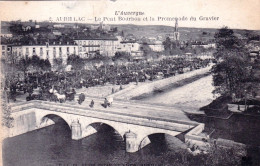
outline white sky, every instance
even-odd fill
[[[84,17],[91,20],[86,20],[87,23],[99,23],[94,21],[94,17],[115,17],[115,11],[140,11],[145,13],[145,17],[154,17],[156,18],[160,16],[165,17],[180,17],[184,16],[188,17],[188,21],[179,21],[179,27],[190,27],[219,28],[225,25],[231,28],[260,30],[260,0],[181,0],[118,0],[114,2],[107,0],[88,0],[84,1],[7,1],[0,1],[0,19],[6,21],[16,20],[20,19],[27,22],[30,19],[40,21],[47,20],[51,17],[54,21],[58,17]],[[174,21],[165,21],[161,22],[157,21],[151,22],[147,21],[135,22],[136,21],[130,22],[125,21],[123,22],[113,21],[105,22],[103,23],[114,24],[122,24],[157,25],[174,25]],[[210,17],[212,16],[219,17],[219,21],[191,21],[189,20],[191,16],[196,17],[204,16],[205,17]]]

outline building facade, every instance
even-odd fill
[[[135,41],[122,41],[118,46],[117,51],[127,52],[129,53],[133,52],[141,50],[140,49],[140,44]]]
[[[98,53],[105,56],[114,56],[116,51],[117,51],[117,47],[118,43],[117,44],[118,39],[113,37],[108,38],[104,37],[90,38],[86,37],[84,38],[76,39],[75,41],[78,46],[78,55],[82,58],[89,58],[97,53]]]
[[[44,59],[48,59],[53,66],[53,63],[54,59],[59,58],[63,59],[63,63],[66,63],[68,56],[73,54],[78,55],[78,48],[76,44],[77,43],[65,42],[67,43],[61,42],[49,42],[51,43],[46,42],[45,44],[41,44],[23,45],[12,45],[12,49],[11,51],[13,56],[17,57],[18,59],[20,58],[31,57],[34,55],[39,56],[39,58]]]
[[[149,47],[153,50],[152,51],[156,52],[160,52],[164,51],[164,46],[162,42],[160,41],[153,41],[155,42],[148,43]]]

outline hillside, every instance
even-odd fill
[[[160,36],[164,38],[169,34],[173,32],[174,27],[170,26],[158,25],[143,25],[123,24],[114,24],[109,26],[113,27],[117,27],[118,31],[123,31],[125,35],[132,34],[138,38],[147,37],[155,37]],[[205,41],[209,40],[214,39],[214,35],[217,30],[218,29],[206,28],[201,28],[183,27],[179,27],[180,36],[180,40],[194,40]],[[237,29],[233,30],[239,36],[243,37],[246,33],[251,32],[256,33],[254,34],[260,35],[260,31],[252,31]],[[1,24],[1,32],[7,32],[10,25],[9,22],[6,22],[2,21]],[[42,22],[38,22],[38,24],[43,25],[43,26],[47,24],[56,24],[54,23]],[[95,24],[83,24],[76,24],[78,25],[82,25],[88,27]],[[74,24],[76,23],[58,23],[60,24],[69,25]]]

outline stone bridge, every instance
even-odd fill
[[[135,103],[133,107],[133,103],[122,102],[118,102],[111,107],[107,108],[91,108],[87,106],[63,103],[58,103],[43,101],[38,101],[34,100],[29,102],[19,102],[11,105],[12,111],[12,115],[14,118],[14,127],[9,130],[9,136],[11,137],[48,126],[59,122],[60,120],[65,121],[71,130],[72,139],[77,140],[81,139],[97,132],[96,124],[106,124],[113,128],[126,142],[126,152],[135,152],[150,143],[148,136],[152,134],[162,133],[171,135],[172,136],[176,136],[184,132],[186,132],[197,127],[197,133],[201,133],[205,126],[196,122],[185,119],[184,113],[181,114],[170,110],[170,107],[162,107]],[[143,114],[137,112],[140,112],[144,111]]]

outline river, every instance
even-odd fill
[[[125,153],[125,143],[119,134],[107,125],[102,125],[101,129],[97,133],[78,141],[71,140],[71,132],[69,126],[65,123],[60,123],[45,128],[34,131],[28,133],[4,140],[3,145],[3,152],[4,166],[50,166],[54,165],[71,166],[77,164],[77,166],[94,164],[98,165],[115,164],[157,164],[166,162],[167,163],[165,154],[171,153],[172,155],[187,147],[178,138],[168,135],[156,134],[149,137],[152,143],[148,145],[137,153]]]
[[[141,99],[142,101],[161,104],[169,105],[188,108],[188,109],[192,109],[195,111],[204,106],[207,105],[212,102],[215,98],[212,92],[214,90],[214,86],[212,84],[212,74],[207,76],[199,79],[193,82],[177,88],[172,89],[166,92],[158,93],[150,97],[145,98]]]

